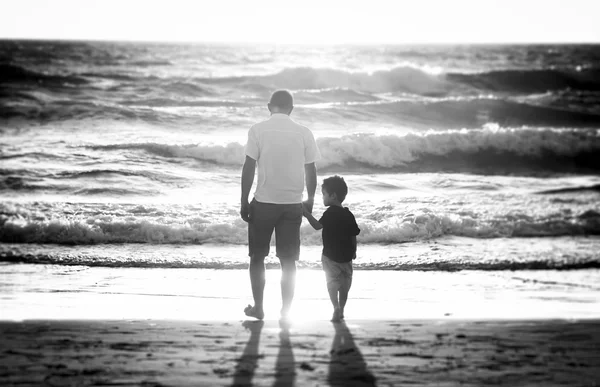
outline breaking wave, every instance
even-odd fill
[[[600,152],[600,134],[596,131],[517,129],[498,129],[489,128],[480,130],[436,131],[398,135],[355,134],[338,137],[324,137],[316,139],[323,158],[318,163],[319,169],[358,172],[379,171],[400,172],[438,171],[485,172],[490,174],[571,172],[583,174],[600,170],[600,160],[597,156]],[[235,143],[224,145],[173,145],[154,143],[131,143],[96,146],[90,148],[108,150],[139,150],[170,158],[192,158],[206,162],[239,168],[244,158],[243,144]]]
[[[53,215],[47,218],[34,211],[4,207],[0,215],[0,243],[24,243],[86,245],[114,243],[173,244],[194,244],[219,243],[242,245],[247,243],[247,226],[233,210],[233,217],[219,220],[206,218],[185,212],[175,213],[165,221],[165,214],[153,216],[142,213],[127,213],[121,210],[116,213]],[[361,244],[390,244],[432,239],[450,235],[477,238],[532,237],[547,237],[593,235],[600,235],[600,213],[590,210],[579,214],[557,213],[534,217],[525,214],[509,213],[491,218],[478,217],[468,213],[459,214],[437,213],[427,210],[405,214],[395,211],[371,209],[374,211],[362,213],[354,211],[361,231],[358,239]],[[321,245],[321,236],[305,224],[301,232],[303,245]]]

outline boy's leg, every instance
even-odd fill
[[[322,258],[322,266],[325,273],[327,288],[330,300],[334,309],[333,315],[331,321],[334,322],[339,322],[341,319],[341,312],[340,305],[338,297],[338,293],[340,289],[340,273],[339,268],[337,263],[331,260],[327,257],[323,255]]]
[[[331,285],[328,282],[328,290],[329,296],[333,306],[334,310],[331,320],[333,322],[339,322],[343,317],[342,307],[341,309],[340,304],[338,298],[338,294],[340,287],[339,282],[335,281]]]
[[[338,294],[340,287],[338,282],[336,281],[329,281],[328,279],[327,284],[327,288],[332,305],[334,309],[335,310],[340,308],[340,303],[338,299]]]
[[[342,275],[341,283],[339,291],[339,300],[341,315],[342,320],[344,317],[344,309],[346,305],[350,288],[351,288],[353,272],[352,264],[350,261],[344,268]]]
[[[347,302],[348,297],[349,289],[348,287],[342,286],[341,288],[340,286],[339,297],[339,304],[340,308],[341,318],[344,318],[344,309]]]

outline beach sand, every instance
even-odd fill
[[[568,321],[555,320],[507,321],[415,320],[385,321],[361,320],[335,324],[325,321],[307,321],[286,326],[274,321],[190,321],[33,320],[0,323],[0,385],[100,386],[105,385],[184,386],[396,386],[404,385],[469,386],[497,385],[512,386],[596,386],[600,380],[600,322],[596,320]]]
[[[600,292],[597,287],[600,271],[487,272],[483,271],[442,272],[356,271],[346,313],[346,323],[334,324],[328,321],[332,313],[321,270],[299,270],[291,324],[282,327],[277,319],[280,306],[279,270],[267,270],[265,322],[246,321],[242,309],[251,300],[248,273],[244,270],[114,268],[31,264],[4,264],[0,272],[0,386],[92,386],[111,385],[180,386],[387,386],[416,385],[595,386],[600,384]]]

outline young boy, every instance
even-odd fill
[[[324,180],[322,186],[323,205],[328,207],[319,220],[313,217],[306,207],[303,207],[303,214],[315,230],[323,229],[322,234],[323,245],[322,258],[323,269],[326,275],[327,287],[334,311],[331,321],[338,322],[344,319],[344,311],[352,281],[353,270],[351,261],[356,258],[356,237],[360,232],[353,215],[348,208],[341,206],[348,192],[347,185],[342,177],[335,175]]]

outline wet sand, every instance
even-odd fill
[[[283,325],[276,320],[254,321],[76,320],[31,320],[0,323],[0,385],[87,385],[202,386],[395,386],[403,385],[470,386],[494,385],[515,386],[596,386],[600,378],[600,320],[519,320],[491,321],[434,319],[385,321],[367,320],[351,320],[337,324],[324,321],[301,321]]]

